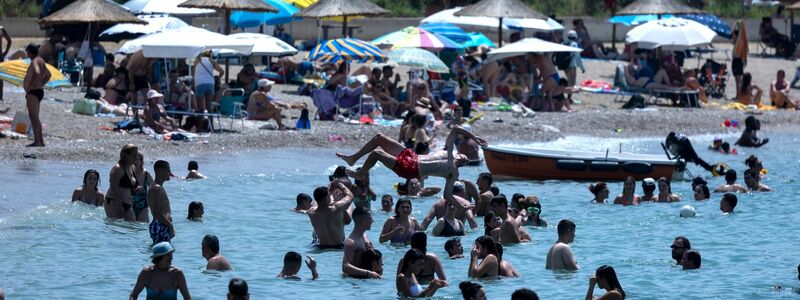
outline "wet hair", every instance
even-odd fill
[[[760,180],[759,176],[760,176],[755,170],[751,169],[747,169],[746,171],[745,169],[744,176],[745,178],[749,177],[753,178],[758,179]]]
[[[132,152],[138,152],[138,147],[133,144],[127,144],[122,147],[122,148],[120,152],[120,157],[117,163],[121,165],[122,168],[126,164],[132,164],[132,162],[128,162],[127,159],[127,155],[131,153]]]
[[[404,204],[408,204],[413,210],[413,206],[410,199],[408,198],[400,198],[395,204],[395,209],[394,207],[395,214],[395,218],[399,217],[398,216],[397,212],[398,212],[400,205]]]
[[[693,251],[688,251],[686,255],[687,260],[689,260],[695,268],[700,268],[702,261],[701,255],[700,255],[698,251],[697,251],[691,250]]]
[[[727,142],[723,142],[720,146],[724,153],[726,154],[730,153],[730,144]]]
[[[732,210],[736,207],[738,203],[738,199],[736,195],[732,193],[725,193],[723,196],[721,201],[724,201],[728,203]]]
[[[495,196],[491,199],[490,204],[490,206],[501,205],[508,207],[508,201],[505,195],[501,194],[496,196]]]
[[[636,182],[634,177],[630,176],[627,176],[624,181],[623,184],[623,194],[625,190],[625,184],[629,181],[635,182],[632,187],[631,193],[635,193],[635,187],[636,189],[635,181]]]
[[[242,299],[248,295],[248,286],[246,281],[240,278],[232,278],[229,283],[228,287],[228,291],[231,296],[237,297],[237,299]]]
[[[453,186],[452,190],[453,194],[459,194],[463,192],[465,187],[464,188],[464,184],[462,182],[456,181]]]
[[[26,46],[25,51],[30,53],[34,56],[38,56],[39,52],[39,48],[40,46],[34,43],[30,43],[30,44]]]
[[[427,253],[427,234],[423,231],[417,231],[412,234],[410,238],[410,243],[411,248],[420,250],[424,253]]]
[[[607,189],[607,184],[604,182],[597,182],[599,183],[589,185],[589,190],[593,195],[597,196],[602,190]]]
[[[98,171],[94,169],[90,169],[86,171],[84,175],[83,180],[84,185],[86,184],[88,176],[91,174],[95,174],[95,175],[97,178],[97,182],[94,188],[96,190],[98,190],[98,186],[100,183],[100,175]]]
[[[560,237],[566,234],[570,230],[574,231],[576,227],[575,223],[570,220],[566,219],[562,219],[558,224],[557,226],[557,230],[559,237]]]
[[[217,236],[213,235],[205,235],[202,241],[201,245],[209,248],[211,251],[216,253],[219,252],[220,247],[219,244],[219,240]]]
[[[746,92],[750,86],[752,81],[752,75],[748,72],[747,72],[743,74],[742,79],[741,85],[740,92],[745,93],[747,93]]]
[[[366,269],[371,270],[372,268],[372,264],[373,264],[382,260],[382,252],[376,249],[373,248],[363,252],[362,257],[362,264],[365,268]]]
[[[495,195],[499,195],[500,193],[499,187],[497,185],[493,184],[492,184],[490,188],[491,192]]]
[[[489,236],[491,236],[491,230],[494,228],[489,228],[489,223],[495,220],[496,216],[496,214],[492,211],[488,211],[484,216],[484,227],[485,231],[484,235]]]
[[[187,166],[188,171],[198,170],[199,168],[198,163],[195,161],[190,161],[188,164],[188,168]]]
[[[345,178],[347,177],[346,172],[347,168],[344,166],[337,166],[332,175],[329,176],[329,181],[333,181],[333,180],[341,178]]]
[[[520,200],[524,200],[525,196],[523,194],[519,193],[516,193],[512,195],[510,205],[513,207],[517,208],[521,207]]]
[[[302,263],[302,257],[299,253],[292,251],[290,251],[285,254],[284,259],[284,264],[287,265],[298,265]]]
[[[691,245],[689,239],[683,236],[682,236],[675,237],[674,241],[682,241],[683,245],[684,243],[684,248],[685,250],[689,250],[691,249]]]
[[[701,187],[701,191],[706,199],[709,198],[710,198],[710,191],[707,185],[698,185]]]
[[[494,240],[490,237],[486,235],[478,237],[474,242],[484,248],[486,248],[489,254],[495,255],[499,260],[499,257]]]
[[[672,193],[671,188],[671,182],[665,177],[661,177],[657,180],[660,182],[662,182],[663,181],[666,185],[669,192],[670,193]]]
[[[737,172],[735,171],[736,170],[730,169],[726,172],[725,176],[725,180],[727,184],[732,184],[736,181],[737,177]]]
[[[457,236],[456,238],[452,238],[446,241],[444,245],[444,248],[445,250],[448,254],[448,256],[452,256],[454,254],[451,252],[457,243],[460,243],[460,240]]]
[[[357,222],[359,222],[365,218],[370,215],[371,211],[368,208],[360,206],[356,206],[358,207],[355,207],[352,213],[352,219]]]
[[[754,155],[750,155],[744,162],[746,166],[750,168],[754,168],[754,166],[761,163],[759,159],[759,158]]]
[[[483,172],[479,174],[478,177],[479,181],[481,179],[485,179],[490,186],[493,182],[493,177],[491,173],[487,172]]]
[[[423,155],[429,153],[430,151],[429,143],[425,142],[420,142],[415,144],[414,153],[421,155]]]
[[[525,288],[521,288],[514,291],[511,296],[511,300],[539,300],[539,298],[537,294],[532,290]]]
[[[313,195],[315,201],[319,202],[324,199],[325,199],[329,196],[329,192],[327,187],[323,186],[320,186],[314,190]]]
[[[188,209],[188,214],[187,219],[191,220],[195,218],[195,217],[193,214],[194,209],[203,208],[203,203],[199,201],[193,201],[189,204]]]
[[[603,265],[596,270],[595,276],[598,280],[605,279],[608,285],[612,290],[615,289],[619,291],[622,296],[622,299],[625,299],[626,295],[618,280],[617,275],[613,267],[607,265]]]
[[[408,266],[421,259],[423,260],[426,258],[426,254],[424,253],[418,249],[412,248],[407,251],[403,257],[402,264],[400,267],[400,273],[406,273]]]
[[[296,205],[299,206],[301,205],[303,201],[306,201],[311,202],[312,200],[311,196],[305,193],[301,193],[297,195],[296,200]]]
[[[478,292],[483,288],[480,284],[471,282],[469,281],[461,281],[463,282],[459,283],[459,288],[464,299],[465,300],[469,300],[477,297]]]
[[[404,182],[401,182],[397,183],[397,189],[398,195],[404,196],[402,195],[408,195],[408,191],[409,181],[412,179],[408,179]]]
[[[692,183],[692,189],[693,189],[698,185],[708,185],[708,183],[705,179],[700,176],[697,176],[693,178]]]
[[[497,256],[498,262],[502,261],[502,259],[504,251],[502,244],[498,242],[495,242],[495,247],[497,252]]]

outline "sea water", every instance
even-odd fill
[[[771,193],[740,194],[735,214],[724,215],[719,212],[720,194],[714,193],[708,201],[694,202],[689,181],[673,182],[672,190],[683,198],[680,203],[650,203],[631,207],[591,204],[586,182],[560,181],[497,181],[500,191],[509,196],[515,193],[536,194],[542,199],[543,216],[551,225],[546,228],[527,228],[534,241],[505,247],[505,257],[523,276],[496,280],[479,280],[490,299],[508,299],[514,290],[524,287],[535,290],[542,299],[583,299],[591,273],[601,265],[613,265],[629,299],[796,298],[797,279],[800,194],[797,183],[800,154],[797,135],[773,135],[769,144],[761,149],[738,148],[739,155],[723,155],[705,149],[714,136],[697,136],[692,139],[700,156],[711,162],[726,162],[742,176],[746,156],[756,153],[769,171],[763,182],[776,190]],[[238,154],[169,158],[173,171],[179,175],[190,159],[196,160],[209,179],[194,181],[172,180],[165,185],[170,198],[176,228],[174,265],[183,269],[194,299],[224,299],[230,277],[243,277],[248,283],[252,299],[397,299],[394,279],[397,263],[408,247],[377,243],[380,230],[388,215],[379,211],[380,201],[373,202],[374,223],[367,235],[384,254],[384,280],[366,280],[341,278],[342,251],[320,251],[310,246],[312,228],[306,215],[292,212],[298,192],[312,193],[314,188],[324,184],[335,166],[342,163],[331,150],[275,150]],[[4,163],[0,169],[0,287],[4,288],[8,299],[127,299],[141,268],[150,263],[150,241],[146,224],[105,220],[104,209],[68,202],[73,189],[81,183],[84,170],[96,167],[102,175],[101,189],[105,191],[111,162],[101,164],[40,162],[34,161]],[[552,142],[531,145],[552,148],[645,153],[662,153],[661,138],[631,139],[606,139],[571,137]],[[455,260],[446,259],[443,244],[447,239],[429,236],[427,249],[441,257],[450,286],[436,292],[437,299],[461,299],[458,283],[467,279],[468,256],[474,240],[483,233],[483,219],[479,218],[480,227],[462,238],[467,258]],[[576,272],[555,273],[544,269],[546,252],[557,238],[556,223],[566,217],[578,224],[573,250],[581,269]],[[298,282],[274,278],[281,268],[284,254],[289,250],[316,258],[321,278],[312,282],[310,272],[304,265]],[[236,271],[223,273],[206,271],[199,244],[206,233],[219,236],[222,254],[229,259]],[[685,235],[703,256],[702,268],[684,272],[671,258],[670,246],[674,236]],[[392,185],[400,180],[389,170],[381,166],[372,171],[372,188],[380,195],[391,194],[397,197]],[[188,203],[195,200],[205,203],[205,216],[202,223],[186,221]],[[420,223],[437,197],[413,199],[413,215]],[[693,204],[699,212],[697,218],[683,219],[678,216],[681,205]],[[462,167],[461,176],[473,180],[487,167]],[[610,184],[612,198],[623,190],[620,182]],[[723,182],[723,178],[708,178],[712,189]],[[428,186],[443,185],[443,179],[430,179]],[[689,168],[695,174],[710,175],[693,165]],[[148,165],[160,157],[145,153]],[[777,283],[785,287],[784,292],[772,289]],[[726,140],[733,142],[737,136],[727,135]]]

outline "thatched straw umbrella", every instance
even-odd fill
[[[220,9],[224,11],[224,22],[225,26],[224,33],[226,35],[230,34],[230,15],[232,10],[237,10],[257,12],[271,12],[275,13],[279,11],[274,7],[261,0],[188,0],[178,5],[178,7],[195,8]]]
[[[502,47],[503,40],[502,35],[503,18],[528,18],[545,20],[549,18],[543,14],[531,9],[528,5],[517,0],[483,0],[475,4],[468,6],[454,14],[457,16],[469,16],[490,17],[499,18],[498,35],[499,47]]]
[[[343,36],[347,38],[347,18],[353,16],[375,16],[389,13],[389,11],[375,4],[368,0],[321,0],[312,5],[295,14],[295,16],[319,19],[330,17],[343,17]]]
[[[89,45],[91,45],[93,37],[92,28],[98,24],[115,24],[124,23],[147,24],[147,22],[138,18],[119,5],[105,0],[79,0],[67,6],[38,21],[40,25],[49,26],[55,26],[69,24],[74,24],[89,23],[87,35]],[[87,63],[84,73],[85,84],[91,83],[93,75],[92,67]]]

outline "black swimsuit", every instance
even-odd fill
[[[456,230],[450,223],[445,220],[443,220],[445,224],[444,223],[444,227],[440,233],[439,236],[444,237],[461,236],[465,235],[463,225],[460,231]]]
[[[120,188],[121,187],[130,189],[133,196],[135,189],[135,188],[132,181],[128,175],[127,172],[124,172],[124,176],[120,179],[118,184]],[[123,202],[122,204],[123,210],[127,211],[128,210],[132,209],[132,204],[128,204]],[[106,203],[111,203],[114,199],[106,197]]]
[[[44,96],[44,92],[43,89],[33,89],[28,92],[28,94],[35,96],[40,103],[42,101]]]

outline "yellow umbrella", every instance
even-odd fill
[[[319,0],[285,0],[286,2],[295,6],[301,9],[303,9],[317,2]]]
[[[25,77],[30,63],[30,59],[21,59],[17,60],[13,60],[0,63],[0,80],[3,80],[17,86],[22,86]],[[51,78],[45,86],[48,89],[53,89],[59,87],[71,87],[72,85],[65,75],[60,72],[57,68],[49,64],[46,64],[47,69],[51,72]]]

